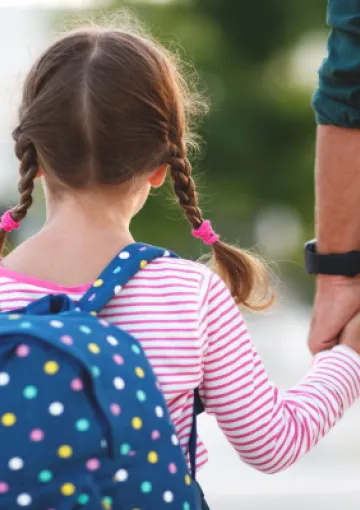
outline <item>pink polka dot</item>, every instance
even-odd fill
[[[136,451],[132,450],[129,452],[129,455],[130,457],[134,457],[136,455]]]
[[[96,295],[94,292],[90,297],[89,300],[89,302],[91,302],[95,299]]]
[[[124,360],[122,356],[118,354],[116,354],[113,356],[113,360],[116,364],[120,365],[124,364]]]
[[[74,378],[71,382],[70,386],[73,391],[81,391],[83,388],[83,383],[81,379],[79,378]]]
[[[119,405],[115,403],[114,403],[110,405],[110,410],[112,414],[116,416],[120,415],[121,411],[121,409]]]
[[[9,485],[5,482],[0,482],[0,494],[4,494],[8,492],[9,488]]]
[[[24,344],[17,346],[16,353],[18,357],[26,358],[30,353],[30,348],[28,345]]]
[[[86,463],[86,468],[90,471],[95,471],[99,469],[100,467],[100,463],[98,459],[92,458],[94,459],[89,459]]]
[[[42,441],[44,438],[44,432],[40,429],[34,429],[30,432],[30,436],[29,436],[31,441],[38,442]]]
[[[67,335],[62,335],[60,339],[62,343],[64,343],[66,345],[73,345],[74,341],[73,343],[73,338],[71,336]]]
[[[177,472],[177,467],[174,463],[170,463],[168,467],[170,473],[172,474],[176,474]]]
[[[152,440],[156,440],[160,438],[160,432],[158,430],[154,430],[151,435]]]
[[[107,320],[101,319],[100,318],[99,323],[103,326],[108,327],[110,325],[109,322],[105,321]]]

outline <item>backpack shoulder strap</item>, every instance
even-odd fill
[[[94,312],[98,312],[116,295],[121,292],[122,287],[142,268],[148,263],[160,257],[168,257],[177,258],[177,255],[164,249],[140,243],[134,243],[123,249],[109,264],[79,302],[78,305],[83,311]],[[196,475],[196,457],[197,435],[197,414],[203,413],[204,409],[198,390],[195,390],[195,396],[192,424],[189,443],[189,456],[192,475],[194,480]]]
[[[83,311],[94,312],[98,313],[115,295],[119,294],[123,286],[142,268],[150,262],[157,258],[164,257],[168,257],[177,258],[177,255],[165,249],[152,246],[141,243],[135,243],[126,247],[118,253],[101,274],[94,282],[92,286],[85,294],[78,305]]]

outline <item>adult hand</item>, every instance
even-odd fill
[[[339,340],[339,344],[343,344],[349,347],[359,354],[360,354],[360,313],[357,313],[348,323],[345,327],[340,336]]]
[[[308,341],[310,350],[314,355],[324,350],[330,349],[337,344],[339,335],[350,319],[360,311],[360,275],[354,278],[350,278],[339,276],[319,275],[317,278],[317,288],[313,313]]]

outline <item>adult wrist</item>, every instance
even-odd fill
[[[360,275],[360,251],[351,251],[343,253],[331,253],[325,254],[319,252],[316,240],[306,242],[304,252],[306,269],[309,274],[320,275],[332,275],[353,278]]]

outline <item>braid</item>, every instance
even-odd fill
[[[172,156],[169,163],[170,165],[170,173],[173,183],[173,188],[176,195],[188,221],[194,228],[198,228],[202,224],[203,220],[201,211],[198,205],[198,196],[195,187],[195,183],[192,177],[192,170],[190,162],[186,157],[186,151],[179,148],[173,145],[171,150]]]
[[[19,171],[20,175],[20,180],[18,186],[18,190],[20,194],[20,203],[12,209],[12,215],[15,221],[20,221],[24,219],[27,214],[28,210],[31,206],[33,201],[32,195],[34,188],[34,181],[38,172],[38,162],[36,150],[34,145],[25,135],[21,134],[16,140],[15,151],[17,157],[21,162]]]
[[[17,222],[19,222],[25,218],[33,201],[32,195],[34,188],[34,181],[38,172],[38,162],[36,149],[33,143],[21,132],[20,128],[18,128],[13,132],[13,137],[15,141],[15,152],[17,157],[20,161],[20,170],[19,168],[20,178],[18,188],[20,195],[20,202],[12,209],[11,214],[12,218]],[[0,230],[0,253],[2,250],[5,242],[6,234],[5,230]]]
[[[233,297],[238,304],[254,310],[261,310],[268,307],[273,302],[274,296],[269,286],[269,276],[265,266],[259,259],[251,254],[220,241],[216,241],[212,246],[212,256],[210,262],[210,266],[226,283]],[[187,219],[194,229],[198,229],[204,222],[201,211],[198,205],[198,197],[192,175],[191,165],[186,156],[185,142],[177,145],[171,144],[169,163],[171,176],[175,193]]]

